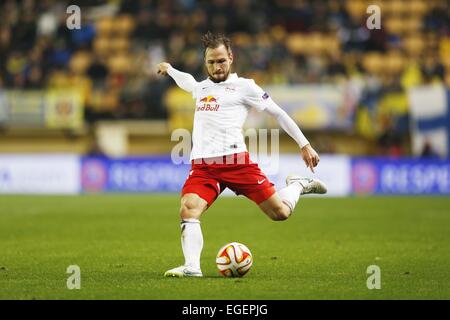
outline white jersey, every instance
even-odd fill
[[[191,159],[214,157],[247,151],[247,149],[242,131],[244,123],[246,119],[250,108],[254,108],[260,111],[266,109],[266,103],[269,98],[259,86],[252,80],[238,77],[235,73],[229,75],[227,80],[219,83],[215,83],[209,79],[199,82],[192,93],[196,101],[193,129],[193,146],[191,154]]]
[[[190,75],[169,67],[168,73],[182,89],[192,93],[192,97],[196,100],[192,139],[193,143],[190,159],[209,158],[247,151],[243,133],[243,125],[251,108],[261,111],[265,109],[277,119],[281,125],[297,142],[302,147],[309,143],[293,120],[280,108],[273,102],[269,95],[262,90],[253,80],[239,77],[234,73],[230,74],[226,81],[216,83],[208,79],[198,82]]]

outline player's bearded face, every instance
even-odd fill
[[[227,51],[226,47],[223,44],[218,47],[213,49],[209,48],[206,50],[205,57],[205,63],[208,74],[211,80],[215,82],[220,82],[225,81],[228,77],[230,73],[231,69],[231,65],[233,61],[232,53]]]

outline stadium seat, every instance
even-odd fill
[[[240,32],[236,32],[231,35],[232,42],[237,46],[246,46],[252,42],[252,37],[247,33]]]
[[[366,15],[367,6],[365,2],[361,0],[356,0],[354,1],[346,1],[345,6],[349,13],[351,17],[358,19],[365,15]]]
[[[108,37],[100,36],[96,36],[93,43],[94,53],[101,57],[107,57],[111,54],[110,45],[110,41]]]
[[[109,36],[113,33],[115,21],[112,17],[104,17],[96,21],[96,36]]]
[[[106,91],[104,90],[93,90],[90,95],[88,103],[92,109],[97,112],[102,112],[116,110],[119,104],[119,99],[117,91],[111,90]]]
[[[427,13],[428,9],[427,3],[426,1],[416,0],[411,0],[413,1],[409,1],[408,8],[408,13],[413,16],[417,16],[422,17]]]
[[[304,49],[306,49],[307,54],[318,55],[327,50],[327,40],[321,33],[315,32],[307,36],[307,40],[308,46]]]
[[[398,0],[389,0],[391,1],[386,1],[386,3],[387,7],[391,14],[398,16],[401,16],[405,14],[409,9],[408,10],[409,6],[408,1]]]
[[[447,72],[450,71],[450,55],[445,55],[447,56],[442,56],[442,64],[447,68]]]
[[[395,74],[397,75],[404,69],[406,60],[405,59],[403,55],[397,50],[393,51],[391,51],[387,53],[384,57],[384,65],[385,71],[389,74]]]
[[[380,74],[381,70],[385,68],[383,56],[380,53],[376,52],[371,52],[366,54],[365,54],[363,58],[363,65],[366,70],[370,73],[375,74]]]
[[[425,47],[425,42],[422,36],[417,34],[415,35],[411,35],[407,37],[405,37],[403,43],[403,47],[406,51],[407,53],[413,57],[418,57],[423,51]]]
[[[418,34],[422,28],[422,19],[419,17],[410,17],[406,19],[403,21],[404,25],[403,31],[408,34]]]
[[[73,54],[69,63],[69,67],[71,72],[75,74],[80,75],[85,74],[85,73],[87,69],[90,65],[91,64],[92,56],[89,52],[83,51],[79,52],[77,52]]]
[[[298,33],[291,33],[286,39],[286,45],[288,49],[291,53],[295,55],[303,54],[308,50],[309,42],[308,44],[308,39],[304,34]]]
[[[113,27],[115,34],[117,34],[123,36],[127,36],[133,31],[135,26],[135,22],[132,16],[128,15],[123,15],[116,17],[114,20],[114,29]]]
[[[389,34],[400,35],[404,33],[406,27],[403,19],[393,16],[395,17],[387,17],[383,23],[386,29]]]
[[[443,59],[450,59],[450,37],[446,37],[448,38],[443,38],[440,42],[439,47],[440,55],[442,58]]]
[[[112,73],[125,74],[129,73],[132,70],[131,65],[132,67],[132,62],[133,60],[131,56],[126,54],[118,54],[120,55],[111,56],[113,57],[109,58],[108,63],[109,68]]]
[[[124,53],[128,51],[130,46],[130,42],[128,38],[126,37],[115,37],[110,40],[109,48],[116,54],[120,54]]]
[[[338,36],[334,33],[332,33],[327,35],[323,38],[324,42],[324,51],[327,52],[329,53],[327,54],[333,54],[337,52],[340,52],[341,48],[339,39]]]

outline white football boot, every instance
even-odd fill
[[[200,269],[196,269],[192,267],[182,265],[184,266],[177,267],[169,270],[164,273],[164,277],[202,277],[203,275]]]
[[[321,181],[317,179],[298,176],[299,175],[289,175],[286,179],[286,185],[289,185],[294,183],[298,183],[303,187],[302,190],[301,194],[324,194],[327,192],[327,188],[325,184]]]

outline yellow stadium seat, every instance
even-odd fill
[[[114,29],[114,23],[115,23],[112,17],[104,17],[97,20],[96,25],[96,32],[97,36],[107,36],[111,35]]]
[[[324,51],[325,51],[331,54],[333,53],[340,52],[340,42],[337,35],[333,33],[331,33],[324,37],[325,46],[324,47]]]
[[[376,5],[380,8],[382,16],[382,19],[384,15],[389,14],[389,8],[387,4],[390,2],[389,0],[385,1],[387,0],[382,1],[382,0],[375,1],[371,0],[366,0],[365,3],[366,8],[367,8],[371,5]]]
[[[299,33],[291,33],[286,39],[286,45],[288,49],[292,54],[296,55],[305,53],[308,49],[309,44],[308,42],[308,38],[306,35]]]
[[[450,58],[450,37],[449,37],[441,39],[439,46],[440,54],[440,56],[443,58],[441,59]]]
[[[447,69],[446,72],[448,73],[450,70],[450,55],[445,55],[447,56],[442,56],[441,59],[442,59],[442,63],[446,68]]]
[[[114,20],[114,32],[120,35],[128,36],[134,29],[135,27],[135,21],[132,16],[128,15],[123,15],[116,17]]]
[[[385,27],[388,33],[398,35],[403,34],[405,28],[405,24],[403,19],[396,17],[390,17],[385,19],[385,22],[381,22]]]
[[[379,53],[375,52],[371,52],[366,54],[365,54],[363,58],[363,65],[366,70],[370,73],[375,74],[380,74],[382,70],[382,69],[386,68],[385,63],[383,56]]]
[[[88,104],[94,111],[99,112],[111,111],[117,109],[119,102],[119,96],[117,90],[106,90],[100,89],[98,90],[93,90],[89,96],[88,100]]]
[[[75,74],[80,75],[84,74],[91,63],[92,57],[90,53],[85,51],[80,51],[82,52],[76,52],[71,58],[69,65],[70,70]]]
[[[406,60],[404,56],[398,51],[391,51],[385,55],[384,59],[385,71],[388,73],[393,74],[397,74],[401,72],[404,69]]]
[[[427,2],[422,0],[413,0],[409,2],[408,11],[408,12],[411,16],[415,16],[422,17],[427,13],[428,9]]]
[[[124,37],[113,37],[110,41],[109,48],[115,53],[123,53],[127,52],[130,46],[130,42],[128,38]]]
[[[252,39],[250,35],[247,33],[240,32],[236,32],[231,35],[232,42],[237,46],[244,46],[244,47],[252,43]]]
[[[419,17],[410,17],[404,20],[403,19],[404,29],[403,27],[404,32],[408,33],[409,34],[416,34],[421,30],[422,26],[422,19]]]
[[[116,55],[109,58],[108,63],[109,68],[112,73],[118,73],[125,74],[129,73],[132,69],[132,59],[129,55],[123,54],[119,54],[121,55]]]
[[[366,15],[367,6],[365,2],[361,0],[356,0],[352,1],[347,1],[345,5],[348,12],[351,16],[355,18],[359,18],[365,15]]]
[[[431,49],[433,50],[439,47],[440,40],[438,35],[434,32],[429,32],[425,34],[424,33],[424,38],[427,48],[427,49]]]
[[[110,42],[109,38],[100,36],[96,36],[95,40],[94,38],[93,46],[95,54],[96,54],[102,57],[106,57],[110,55],[111,53]]]
[[[404,47],[407,53],[408,52],[412,57],[417,57],[422,53],[425,48],[425,42],[422,36],[415,34],[417,35],[412,35],[404,38]]]
[[[326,51],[326,47],[327,45],[326,40],[322,34],[317,32],[313,33],[308,36],[308,44],[306,52],[309,54],[316,55]]]
[[[396,16],[400,16],[406,13],[409,9],[409,5],[408,2],[410,1],[398,0],[393,0],[389,1],[389,9],[391,14]]]

